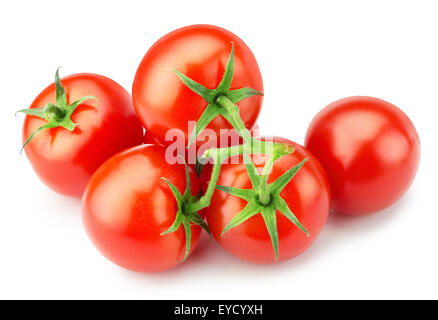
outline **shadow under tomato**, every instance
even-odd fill
[[[291,260],[279,263],[267,264],[255,264],[241,260],[225,251],[215,240],[209,240],[208,235],[203,231],[197,247],[187,261],[172,269],[160,273],[148,274],[136,273],[119,268],[126,276],[141,281],[150,281],[158,283],[167,283],[173,280],[178,280],[193,274],[203,278],[213,275],[221,278],[232,272],[234,278],[242,277],[246,278],[257,277],[262,273],[265,278],[278,272],[288,271],[308,265],[315,259],[324,255],[332,255],[334,250],[350,238],[365,238],[367,233],[376,228],[384,227],[397,217],[401,208],[411,201],[410,191],[405,196],[389,208],[373,214],[360,216],[350,216],[331,213],[324,229],[314,243],[306,252]]]
[[[326,225],[319,236],[308,250],[302,254],[291,260],[272,264],[254,264],[243,261],[225,252],[224,256],[214,262],[218,269],[237,267],[236,269],[243,270],[245,274],[252,273],[256,275],[262,272],[289,270],[292,268],[298,268],[304,265],[311,263],[311,260],[323,255],[331,255],[338,245],[342,245],[347,240],[353,238],[366,238],[367,233],[378,228],[383,228],[394,219],[395,219],[407,202],[411,201],[410,191],[404,197],[388,208],[373,214],[358,216],[350,216],[333,213],[330,214]]]
[[[307,260],[312,258],[321,254],[330,254],[332,250],[336,250],[337,246],[341,245],[350,239],[363,238],[366,242],[366,234],[378,228],[383,228],[400,214],[402,214],[401,209],[411,200],[410,191],[404,196],[391,206],[383,210],[371,214],[354,216],[339,214],[335,212],[331,212],[326,225],[318,238],[310,249],[301,256],[291,261],[292,264],[296,259],[297,263],[308,262]]]

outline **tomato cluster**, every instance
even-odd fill
[[[19,110],[27,115],[23,127],[23,148],[36,173],[47,186],[59,193],[82,198],[82,218],[88,235],[98,250],[111,261],[127,269],[142,272],[156,272],[170,269],[186,259],[195,248],[203,229],[213,236],[223,248],[239,258],[256,263],[268,263],[288,260],[302,253],[311,245],[323,228],[331,210],[341,214],[356,215],[377,212],[397,201],[405,192],[415,177],[420,155],[419,137],[408,117],[399,109],[386,101],[369,97],[351,97],[331,103],[317,115],[309,126],[304,146],[280,137],[260,137],[252,131],[262,106],[263,82],[255,57],[243,41],[228,30],[208,25],[195,25],[173,31],[157,41],[144,56],[135,75],[132,96],[112,80],[96,74],[76,74],[60,79],[57,70],[54,83],[40,93],[29,109]],[[184,148],[173,148],[179,140]]]

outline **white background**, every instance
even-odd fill
[[[438,86],[438,3],[434,1],[177,1],[77,1],[2,1],[0,7],[1,169],[0,258],[0,298],[137,298],[141,299],[178,298],[302,299],[311,298],[438,298],[438,231],[437,188]],[[155,40],[173,29],[195,23],[215,24],[231,30],[245,41],[258,59],[265,85],[265,100],[259,123],[262,134],[282,136],[303,143],[306,129],[313,116],[325,105],[340,98],[353,95],[371,95],[390,101],[404,110],[416,126],[422,143],[422,157],[417,177],[407,194],[394,206],[377,214],[355,218],[332,215],[321,235],[308,251],[294,260],[277,265],[261,266],[241,262],[204,237],[197,250],[186,263],[168,272],[152,275],[129,272],[110,263],[95,250],[82,228],[79,201],[54,194],[38,180],[25,156],[19,156],[23,116],[14,117],[14,111],[29,106],[35,96],[52,81],[56,68],[62,65],[61,75],[82,72],[98,73],[113,78],[130,91],[135,71],[143,55]]]

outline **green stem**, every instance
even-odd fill
[[[188,206],[187,209],[188,213],[193,213],[209,206],[213,194],[218,180],[221,164],[227,159],[233,156],[245,153],[250,154],[271,154],[266,163],[262,175],[262,182],[259,189],[259,196],[261,204],[267,204],[271,201],[267,183],[268,176],[274,162],[279,156],[291,153],[295,150],[289,145],[281,143],[275,143],[267,141],[262,141],[254,139],[239,116],[239,109],[230,99],[222,95],[216,99],[216,103],[226,110],[222,114],[239,134],[245,142],[237,146],[218,148],[213,148],[209,149],[204,153],[203,157],[208,158],[212,157],[215,161],[210,181],[206,192],[198,201]]]
[[[221,163],[225,160],[233,156],[242,155],[243,153],[252,154],[269,154],[274,155],[274,161],[283,155],[289,154],[294,151],[294,147],[288,144],[257,140],[252,137],[250,143],[246,143],[230,147],[215,148],[211,148],[205,151],[202,158],[215,158],[219,155]]]
[[[66,115],[66,111],[63,109],[53,104],[49,104],[45,106],[43,111],[46,115],[48,119],[52,118],[57,121],[62,121]]]
[[[275,161],[282,156],[293,152],[295,150],[292,146],[284,144],[279,144],[277,143],[272,145],[271,153],[269,157],[266,161],[262,172],[259,186],[258,191],[260,204],[267,205],[271,202],[271,196],[269,192],[268,183],[267,181],[271,170]]]
[[[241,154],[247,149],[251,149],[254,140],[246,127],[240,117],[238,108],[230,99],[222,95],[215,100],[217,104],[224,108],[225,112],[223,114],[233,127],[244,140],[244,144],[238,146],[223,148],[218,152],[214,153],[214,157],[215,161],[210,181],[205,193],[198,201],[187,207],[187,212],[190,213],[196,212],[209,206],[216,186],[220,171],[222,161],[234,154]],[[259,140],[256,144],[260,144]]]
[[[262,173],[260,181],[258,193],[259,193],[259,200],[261,204],[266,205],[270,203],[271,199],[270,192],[269,194],[268,182],[267,184],[268,177],[274,163],[274,156],[270,156],[266,161]]]
[[[213,168],[210,181],[207,190],[203,196],[196,202],[188,205],[186,209],[186,212],[190,214],[196,212],[209,206],[213,194],[216,186],[220,171],[221,165],[221,163],[217,157],[213,167]]]
[[[233,127],[243,139],[245,143],[250,143],[252,139],[251,135],[247,128],[246,128],[244,123],[240,117],[238,108],[230,99],[223,95],[221,95],[216,99],[216,103],[220,106],[225,109],[226,112],[223,115],[230,123]]]

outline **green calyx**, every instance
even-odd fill
[[[190,253],[192,236],[191,233],[191,224],[193,223],[199,226],[205,230],[211,236],[210,230],[205,222],[200,215],[196,212],[188,212],[187,207],[191,205],[196,202],[199,198],[198,196],[192,196],[191,191],[191,187],[190,176],[187,164],[186,164],[184,160],[186,176],[186,188],[184,194],[181,194],[175,185],[173,184],[167,179],[163,177],[161,178],[167,183],[173,194],[176,200],[177,204],[177,211],[175,219],[172,225],[165,231],[161,233],[161,236],[177,231],[180,227],[182,225],[185,231],[186,241],[184,258],[180,262],[184,262]]]
[[[85,96],[68,105],[66,94],[59,77],[59,68],[58,68],[55,75],[56,99],[56,104],[49,103],[43,108],[22,109],[17,111],[16,113],[20,112],[28,115],[37,117],[47,121],[47,123],[36,130],[30,135],[23,145],[21,151],[28,144],[37,133],[45,129],[60,127],[62,127],[70,131],[74,131],[76,124],[71,119],[72,114],[80,104],[86,100],[91,99],[97,100],[97,98],[93,96]]]
[[[306,229],[299,221],[290,209],[285,201],[280,195],[281,192],[307,160],[307,158],[286,172],[276,180],[269,184],[266,183],[267,179],[265,174],[260,175],[255,167],[253,162],[247,154],[244,154],[245,165],[252,184],[252,189],[243,189],[226,186],[216,186],[216,188],[229,194],[243,199],[248,202],[244,209],[234,217],[222,231],[222,237],[229,230],[238,226],[257,214],[261,214],[264,220],[268,232],[270,236],[275,256],[275,260],[278,260],[279,244],[276,215],[278,211],[291,221],[295,225],[309,236],[309,232]],[[264,170],[272,165],[267,161]]]
[[[209,89],[189,78],[175,69],[174,71],[184,84],[194,92],[203,98],[208,103],[206,108],[201,116],[198,120],[195,127],[192,132],[188,142],[187,149],[195,141],[197,137],[216,116],[221,115],[227,119],[238,131],[246,129],[240,125],[243,124],[238,114],[238,109],[235,104],[246,98],[256,95],[263,95],[263,93],[251,88],[242,88],[234,90],[230,90],[232,80],[234,71],[234,43],[232,43],[232,50],[223,77],[221,81],[216,89]],[[227,101],[228,103],[224,105]]]

